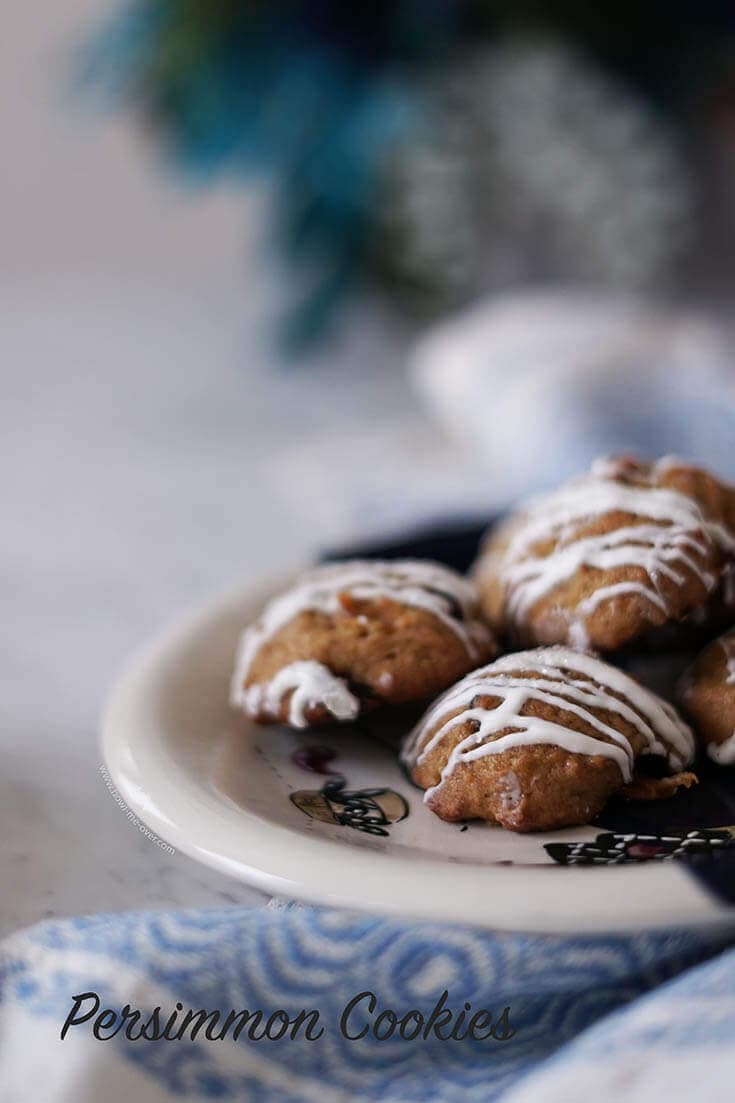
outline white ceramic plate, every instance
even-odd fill
[[[131,808],[159,836],[192,857],[276,895],[319,903],[439,920],[459,921],[492,928],[575,933],[682,925],[735,924],[735,911],[718,903],[676,860],[630,865],[572,866],[556,864],[545,848],[549,843],[593,843],[602,830],[591,826],[537,835],[517,835],[485,824],[443,824],[424,807],[421,794],[403,775],[388,744],[351,728],[309,735],[253,725],[227,708],[228,684],[237,636],[275,586],[229,595],[172,629],[134,658],[112,692],[103,722],[103,755],[113,780]],[[344,781],[304,769],[316,745],[335,753],[328,766],[343,775]]]

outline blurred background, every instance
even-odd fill
[[[130,875],[119,891],[109,867],[111,821],[120,835],[119,864],[128,862],[129,830],[90,767],[99,699],[122,657],[160,623],[216,589],[305,560],[327,545],[397,531],[426,519],[488,515],[514,497],[578,471],[596,454],[617,449],[686,454],[735,477],[735,370],[732,356],[735,235],[735,10],[728,2],[615,4],[614,15],[582,3],[422,0],[346,4],[325,0],[56,0],[43,11],[19,4],[6,14],[1,44],[0,325],[4,525],[2,710],[9,737],[1,802],[15,828],[4,849],[15,876],[11,924],[39,916],[38,885],[55,887],[47,909],[77,911],[174,897],[173,884]],[[59,776],[85,778],[66,805],[53,795]],[[72,869],[62,858],[83,848],[89,865]],[[107,826],[90,839],[89,819]]]

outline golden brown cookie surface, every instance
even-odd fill
[[[694,726],[710,758],[719,764],[735,766],[735,628],[708,645],[699,655],[690,669],[683,675],[679,685],[679,696],[683,710]]]
[[[536,500],[489,536],[474,570],[485,613],[498,632],[521,644],[565,643],[607,651],[621,647],[663,625],[677,621],[706,604],[735,553],[735,491],[706,472],[669,457],[652,464],[623,458],[596,462],[589,475]]]
[[[232,703],[260,721],[289,723],[296,728],[352,719],[381,703],[400,705],[429,699],[496,651],[491,634],[479,616],[477,595],[472,583],[447,567],[426,561],[401,560],[393,561],[353,561],[317,568],[301,577],[294,586],[268,605],[258,621],[243,633],[232,688]]]
[[[664,757],[672,774],[684,769],[693,758],[694,740],[690,730],[671,706],[622,672],[592,656],[557,646],[507,655],[465,677],[435,702],[408,738],[401,757],[415,782],[426,790],[425,801],[440,818],[451,820],[480,818],[517,831],[542,830],[590,822],[613,794],[633,781],[636,759],[646,753]]]

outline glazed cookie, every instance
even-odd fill
[[[474,584],[448,568],[429,561],[400,560],[392,561],[351,561],[314,569],[266,607],[259,620],[242,634],[231,692],[231,703],[261,722],[281,722],[299,728],[355,719],[359,714],[382,703],[400,705],[428,700],[496,651],[491,634],[480,618]]]
[[[440,818],[451,821],[479,818],[516,831],[536,831],[590,822],[617,791],[633,799],[660,798],[697,781],[693,774],[679,773],[693,760],[694,735],[672,707],[621,671],[594,657],[562,647],[550,647],[507,655],[463,678],[432,705],[406,741],[401,757],[415,783],[425,790],[425,802]],[[637,779],[634,775],[636,761],[641,755],[661,755],[673,777]]]
[[[615,650],[706,605],[735,553],[735,491],[704,471],[670,457],[651,464],[625,458],[597,461],[588,475],[551,494],[531,501],[524,511],[500,526],[486,541],[474,570],[484,610],[495,628],[514,642],[528,645],[566,642],[575,647]]]
[[[679,698],[682,708],[694,726],[710,758],[718,764],[735,766],[735,628],[708,645],[682,677],[679,683]]]

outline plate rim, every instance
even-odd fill
[[[220,795],[216,801],[204,785],[177,788],[182,769],[167,774],[153,769],[143,778],[151,758],[146,738],[162,725],[151,706],[178,651],[195,642],[237,605],[254,617],[265,600],[294,577],[295,570],[232,588],[175,620],[135,652],[116,679],[102,711],[100,743],[104,763],[118,791],[134,814],[163,840],[191,858],[273,895],[318,904],[424,920],[463,923],[487,929],[573,935],[612,933],[636,930],[735,926],[735,912],[673,861],[609,867],[567,867],[552,865],[488,865],[365,850],[268,821]],[[234,838],[250,843],[248,858],[233,853]],[[189,818],[182,827],[181,810],[188,800]],[[667,899],[666,915],[660,900]]]

